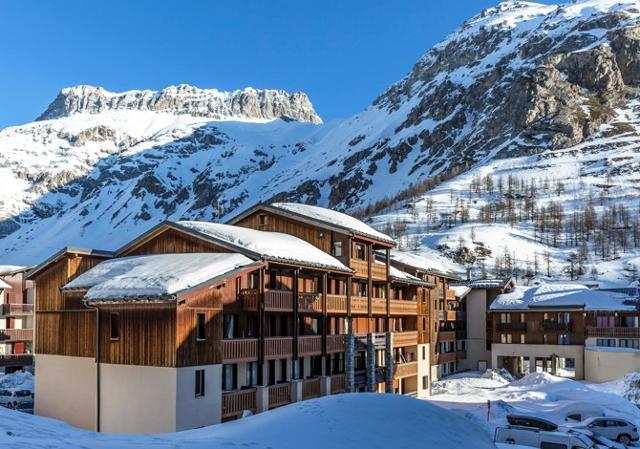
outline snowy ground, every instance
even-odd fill
[[[356,393],[331,396],[301,402],[237,421],[190,431],[159,435],[109,435],[79,430],[57,421],[0,408],[0,448],[15,449],[115,449],[168,448],[211,449],[240,447],[256,449],[317,449],[393,448],[484,449],[495,449],[495,445],[481,427],[467,421],[464,417],[441,409],[427,402],[404,396]]]
[[[601,384],[589,384],[568,379],[559,378],[546,373],[535,373],[518,380],[512,381],[495,372],[490,375],[473,372],[467,372],[449,377],[445,380],[435,383],[429,402],[458,413],[484,428],[489,436],[493,437],[496,427],[506,424],[506,415],[511,414],[522,414],[538,416],[559,423],[564,422],[563,411],[573,408],[600,406],[606,415],[623,417],[640,426],[640,410],[624,398],[625,386],[623,381],[619,380]],[[487,411],[487,401],[491,401],[491,410]]]

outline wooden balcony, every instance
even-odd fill
[[[305,356],[318,355],[322,353],[322,336],[318,335],[316,336],[300,336],[298,339],[298,354],[300,357]]]
[[[33,329],[4,329],[0,331],[0,340],[7,341],[33,341]]]
[[[456,300],[455,292],[452,290],[447,290],[446,293],[446,299],[447,301],[451,301]]]
[[[304,380],[303,379],[302,390],[302,399],[304,400],[312,398],[319,397],[321,394],[320,378],[313,378]]]
[[[372,301],[372,313],[378,315],[386,315],[387,311],[387,300],[383,298],[372,298],[371,303]]]
[[[418,303],[416,301],[402,300],[390,300],[390,311],[391,315],[417,315],[417,307]]]
[[[281,384],[269,386],[268,395],[268,405],[270,409],[285,405],[291,403],[291,385],[292,384],[288,383]]]
[[[526,332],[527,330],[527,323],[515,322],[511,322],[513,323],[497,323],[495,328],[499,331],[507,331]]]
[[[346,295],[339,295],[327,294],[327,313],[342,314],[347,314],[347,299]]]
[[[245,410],[250,410],[255,413],[256,411],[256,388],[244,390],[222,393],[222,417],[226,418],[238,416]]]
[[[331,378],[331,394],[342,393],[346,391],[345,379],[345,375],[343,374],[338,374],[336,375],[332,375]]]
[[[437,335],[437,341],[455,341],[456,339],[456,331],[440,331]]]
[[[234,363],[254,361],[258,359],[258,348],[259,340],[252,338],[250,339],[226,339],[222,341],[223,363]]]
[[[437,364],[447,363],[456,361],[465,360],[467,356],[465,351],[456,351],[458,352],[441,353],[436,355]]]
[[[368,314],[368,298],[359,296],[351,296],[351,313],[362,314]]]
[[[345,352],[345,335],[327,335],[327,353]]]
[[[322,313],[322,293],[298,292],[298,307],[299,313]]]
[[[265,298],[265,311],[270,312],[293,312],[293,292],[284,290],[265,290],[264,294]],[[243,309],[247,311],[258,311],[258,307],[260,296],[258,289],[245,289],[240,292],[240,299],[242,302]]]
[[[571,332],[571,323],[562,323],[551,321],[543,321],[541,324],[541,330],[546,331],[550,331]]]
[[[278,358],[289,357],[292,355],[293,343],[293,337],[269,337],[265,338],[264,345],[265,343],[264,353],[265,359],[273,359]]]
[[[0,366],[3,367],[28,366],[33,364],[33,354],[7,354],[5,355],[0,355]]]
[[[601,327],[587,326],[586,333],[587,337],[606,338],[640,338],[640,328],[630,327]]]
[[[242,306],[245,311],[257,311],[259,302],[260,294],[258,289],[242,289],[239,295],[239,299],[241,302]]]
[[[372,265],[371,274],[372,279],[375,280],[386,281],[387,279],[387,271],[386,264],[377,263],[373,263]]]
[[[34,304],[3,304],[0,313],[5,316],[26,316],[33,315],[34,311]]]
[[[418,331],[409,331],[407,332],[394,332],[392,341],[394,347],[400,347],[417,345],[418,337]]]
[[[415,360],[414,362],[403,363],[395,365],[395,377],[400,378],[414,376],[416,376],[418,371],[418,364]]]
[[[464,311],[448,310],[446,311],[445,320],[448,321],[464,321],[466,318],[466,314]]]
[[[368,272],[369,274],[368,266],[368,262],[361,260],[352,258],[350,261],[350,266],[355,272],[355,276],[363,278],[368,278]]]

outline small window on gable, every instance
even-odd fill
[[[110,339],[116,341],[114,340],[119,340],[119,332],[120,328],[119,323],[119,314],[117,313],[111,313],[110,316]]]
[[[260,214],[259,217],[259,222],[260,226],[266,226],[268,223],[268,216],[265,214]]]
[[[196,316],[196,337],[198,341],[202,341],[206,340],[206,325],[205,314],[203,313],[197,313]]]
[[[333,256],[336,257],[342,257],[342,242],[334,242],[333,245]]]

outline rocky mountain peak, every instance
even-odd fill
[[[288,93],[282,90],[259,90],[252,88],[225,92],[214,89],[203,89],[185,84],[170,86],[160,91],[144,90],[135,90],[118,93],[110,92],[100,87],[80,85],[63,89],[42,115],[36,120],[45,120],[71,116],[82,113],[96,114],[110,110],[128,110],[151,111],[190,115],[218,120],[263,121],[281,119],[318,124],[323,122],[315,111],[307,95],[301,92]]]

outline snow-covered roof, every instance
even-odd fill
[[[268,260],[305,265],[346,272],[352,272],[352,270],[333,257],[307,242],[289,234],[263,231],[225,224],[191,221],[179,221],[178,225],[222,241],[253,253],[262,258]]]
[[[462,298],[468,294],[471,290],[472,289],[465,285],[455,285],[453,286],[449,286],[449,289],[453,290],[456,297],[457,298]]]
[[[0,280],[0,290],[11,289],[11,286],[5,282],[1,279]]]
[[[107,260],[97,265],[65,285],[64,290],[86,290],[85,299],[96,302],[140,300],[147,301],[169,300],[174,299],[176,294],[212,280],[223,277],[229,273],[256,263],[244,255],[233,253],[185,253],[183,254],[161,254],[125,257]]]
[[[628,310],[637,310],[634,298],[620,293],[590,289],[586,286],[574,284],[543,284],[539,286],[529,287],[517,286],[509,292],[498,295],[490,307],[491,310],[515,310],[552,308],[556,309],[609,310],[623,311]]]
[[[417,277],[405,272],[398,269],[390,265],[390,269],[389,273],[391,278],[400,281],[411,283],[428,284],[428,283]]]
[[[513,280],[510,278],[503,279],[479,279],[471,281],[467,284],[470,288],[489,289],[498,289],[503,288]]]
[[[271,207],[307,217],[308,218],[321,222],[331,226],[343,228],[355,234],[370,238],[395,245],[395,241],[390,237],[378,231],[364,222],[344,213],[321,207],[297,203],[278,202],[270,205]]]
[[[399,263],[425,272],[438,274],[455,279],[459,278],[455,264],[433,251],[429,253],[417,254],[413,252],[398,250],[391,250],[390,255],[391,259]]]
[[[3,275],[10,274],[22,271],[25,271],[29,268],[25,266],[13,265],[0,265],[0,275]]]

